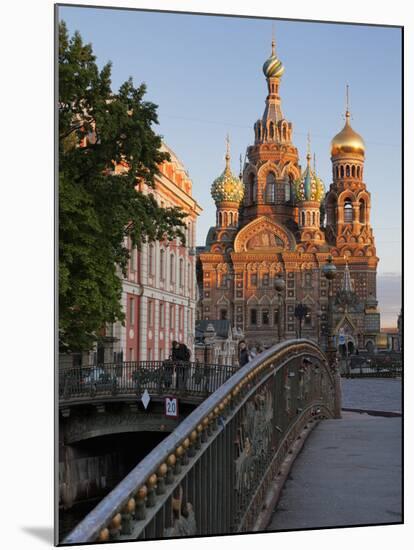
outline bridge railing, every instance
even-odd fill
[[[312,422],[321,418],[336,416],[337,375],[332,372],[323,354],[313,342],[306,340],[296,340],[281,343],[262,353],[236,372],[205,400],[164,440],[151,452],[84,518],[64,540],[62,544],[74,544],[112,540],[156,539],[176,536],[209,535],[257,530],[257,519],[262,512],[268,497],[268,489],[281,473],[282,466],[297,439],[301,438]]]
[[[87,398],[133,394],[140,396],[146,390],[153,395],[157,394],[161,395],[173,392],[179,396],[196,396],[204,397],[212,393],[237,371],[237,366],[202,364],[195,362],[159,361],[108,363],[85,367],[74,367],[59,369],[59,399],[61,403],[78,398]]]

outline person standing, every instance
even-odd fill
[[[185,389],[188,375],[188,370],[190,357],[191,353],[187,346],[183,343],[180,343],[176,341],[172,341],[172,351],[171,356],[172,360],[176,363],[175,368],[177,380],[177,389]]]
[[[241,368],[243,366],[250,361],[250,358],[247,346],[245,341],[244,340],[240,342],[239,347],[239,364]]]

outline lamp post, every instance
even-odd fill
[[[327,339],[327,346],[326,353],[328,361],[334,376],[335,384],[335,418],[341,418],[341,389],[339,369],[337,368],[336,359],[336,349],[333,342],[333,281],[336,275],[336,268],[333,262],[332,256],[329,256],[326,264],[322,267],[322,272],[328,283],[328,316]]]
[[[278,341],[280,342],[282,338],[282,309],[283,299],[282,294],[285,288],[285,282],[280,273],[278,276],[275,281],[275,290],[277,291],[278,295],[278,305],[279,309],[278,314]]]
[[[323,266],[322,271],[324,276],[328,282],[328,315],[327,338],[327,348],[326,350],[329,362],[332,364],[334,362],[336,350],[333,341],[333,281],[336,275],[336,266],[334,265],[332,256],[328,256],[327,263]]]

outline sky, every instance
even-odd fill
[[[158,104],[159,124],[155,129],[183,162],[193,182],[193,194],[203,210],[197,224],[197,243],[203,245],[208,229],[215,221],[215,206],[210,194],[211,183],[224,170],[225,136],[230,135],[233,173],[239,174],[239,157],[253,141],[253,124],[263,113],[267,89],[262,67],[270,52],[273,23],[275,28],[277,54],[285,67],[280,88],[283,116],[293,124],[293,141],[299,151],[302,168],[306,165],[306,135],[310,132],[312,153],[316,154],[316,168],[327,189],[331,181],[330,140],[344,126],[345,88],[349,83],[351,125],[364,138],[366,149],[364,179],[371,194],[371,219],[379,259],[377,283],[382,326],[394,326],[401,306],[401,208],[402,183],[401,142],[401,33],[399,28],[231,17],[225,17],[72,7],[60,7],[59,15],[67,24],[70,33],[79,30],[85,42],[91,42],[99,66],[112,61],[112,83],[114,91],[131,75],[136,86],[144,81],[147,86],[146,99]]]

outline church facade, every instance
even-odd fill
[[[334,335],[344,334],[351,352],[354,348],[373,350],[381,328],[376,296],[376,272],[378,261],[370,219],[371,197],[364,181],[365,144],[361,136],[352,129],[348,108],[344,127],[331,141],[332,181],[327,192],[312,163],[309,143],[305,169],[300,166],[299,153],[293,142],[293,124],[284,117],[281,104],[280,87],[284,66],[277,56],[273,41],[271,55],[263,65],[268,91],[263,117],[254,124],[254,142],[247,148],[245,164],[238,177],[231,172],[229,143],[227,143],[226,164],[223,173],[213,182],[211,193],[216,205],[216,223],[208,232],[205,247],[198,247],[198,278],[200,297],[198,305],[198,318],[206,320],[229,320],[232,326],[242,331],[251,345],[269,347],[281,339],[297,337],[300,330],[302,336],[326,343],[328,299],[328,284],[322,273],[322,267],[331,255],[338,272],[333,283],[334,299]],[[299,304],[306,306],[307,315],[300,324],[294,312]],[[286,284],[282,293],[275,291],[275,280],[281,276]]]

